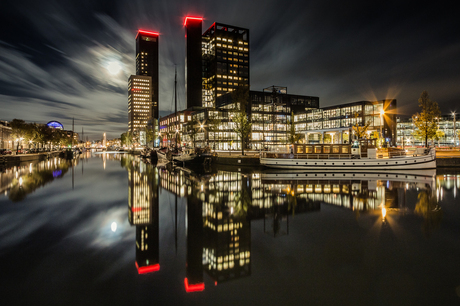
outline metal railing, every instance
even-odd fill
[[[274,158],[295,159],[351,159],[356,155],[350,154],[304,154],[282,153],[262,152],[260,157],[267,158]]]

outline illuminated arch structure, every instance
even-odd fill
[[[46,125],[51,128],[63,130],[64,128],[63,126],[60,122],[56,121],[51,121],[46,124]]]

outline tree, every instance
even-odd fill
[[[296,133],[295,126],[293,118],[294,118],[294,114],[295,113],[291,112],[291,116],[289,120],[288,121],[289,128],[288,135],[288,142],[293,145],[294,144],[300,141],[304,136],[304,134]]]
[[[121,134],[121,144],[124,145],[128,147],[132,145],[133,141],[133,136],[131,132],[127,131],[126,133]]]
[[[437,130],[434,138],[437,142],[438,140],[438,147],[440,147],[440,143],[439,142],[445,135],[445,133],[441,130]]]
[[[415,126],[414,132],[414,136],[425,139],[425,147],[428,147],[428,140],[432,139],[436,136],[437,128],[437,124],[435,118],[440,116],[440,110],[437,102],[431,100],[427,91],[423,91],[418,101],[419,102],[419,106],[422,110],[421,113],[417,113],[412,116],[412,119]]]
[[[11,136],[12,134],[13,139],[17,140],[17,153],[19,149],[19,141],[21,138],[24,139],[26,128],[26,124],[24,120],[17,119],[13,119],[10,124],[10,125],[12,129]]]
[[[359,124],[357,118],[360,116],[356,113],[355,112],[354,116],[356,120],[356,124],[352,127],[353,131],[359,140],[365,138],[366,134],[367,131],[371,123],[370,119],[365,125],[361,125]]]
[[[155,134],[152,128],[150,127],[146,127],[145,131],[146,133],[146,140],[147,146],[155,140]],[[152,146],[153,148],[153,145]]]
[[[248,119],[247,110],[248,105],[249,101],[249,91],[247,87],[241,87],[232,92],[232,100],[234,107],[234,114],[232,120],[235,125],[234,130],[238,136],[241,140],[242,155],[244,155],[244,149],[246,144],[246,140],[248,139],[251,132],[252,124]]]
[[[244,155],[244,150],[246,142],[246,140],[251,132],[252,124],[248,119],[247,116],[246,112],[243,108],[243,110],[239,111],[236,112],[232,118],[232,120],[235,124],[236,125],[234,129],[238,136],[241,140],[241,143],[242,155]]]
[[[192,142],[192,146],[194,149],[195,145],[195,140],[196,136],[198,133],[201,125],[198,121],[195,116],[192,116],[192,120],[188,122],[186,126],[187,132]]]
[[[415,214],[419,215],[423,217],[424,221],[422,225],[422,230],[426,236],[429,236],[433,230],[438,229],[442,220],[443,213],[432,190],[428,189],[429,190],[421,190],[418,196],[418,202],[417,202],[414,210]]]
[[[208,132],[212,132],[214,136],[214,144],[216,141],[216,135],[219,130],[219,126],[221,125],[221,120],[216,118],[208,118],[206,121]]]

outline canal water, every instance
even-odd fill
[[[150,164],[130,155],[87,152],[77,160],[67,161],[57,158],[42,162],[0,168],[0,288],[2,305],[242,305],[460,305],[460,171],[378,174],[256,172],[244,169],[219,167],[197,173],[186,169]]]

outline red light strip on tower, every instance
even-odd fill
[[[132,210],[133,212],[137,212],[142,210],[142,207],[133,207]]]
[[[151,265],[152,266],[139,267],[137,262],[135,262],[135,264],[139,274],[143,274],[153,272],[158,271],[160,270],[160,266],[159,264]]]
[[[138,30],[138,32],[135,39],[137,39],[138,35],[141,34],[148,35],[159,36],[159,33],[157,32],[148,31],[144,30]]]
[[[186,292],[193,292],[202,291],[206,288],[205,287],[204,283],[200,283],[191,285],[189,285],[188,280],[186,277],[184,280],[185,288]]]
[[[184,25],[185,27],[188,19],[193,20],[198,20],[202,21],[204,19],[201,17],[186,17],[184,23]]]

